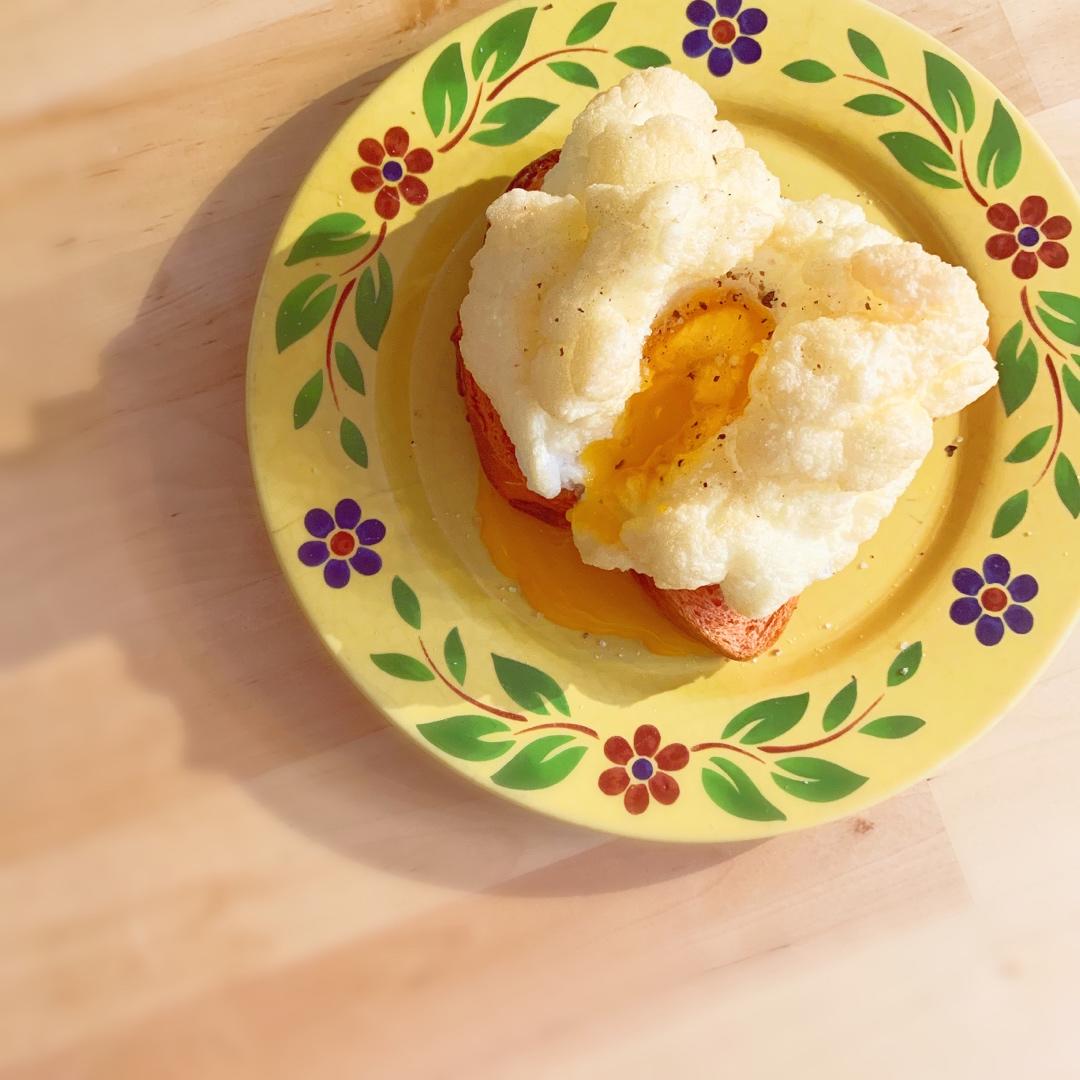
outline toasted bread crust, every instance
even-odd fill
[[[749,660],[772,646],[779,638],[795,610],[799,598],[795,597],[767,618],[752,620],[734,611],[725,603],[719,585],[692,590],[660,590],[650,577],[634,573],[636,578],[667,619],[685,632],[730,660]],[[451,337],[456,351],[458,389],[464,400],[467,419],[471,428],[483,471],[496,491],[514,507],[550,525],[570,528],[566,515],[578,500],[576,491],[565,489],[553,499],[544,498],[531,490],[517,460],[515,447],[490,399],[468,371],[460,347],[462,331],[460,317]],[[507,189],[539,190],[548,171],[559,161],[560,152],[556,149],[534,160],[516,175]]]
[[[769,616],[759,619],[749,619],[726,605],[720,586],[714,585],[692,590],[666,590],[658,588],[650,577],[634,574],[642,587],[669,621],[727,658],[742,661],[749,660],[770,648],[780,637],[797,607],[798,597],[791,599]]]
[[[565,489],[555,499],[546,499],[530,489],[517,460],[515,448],[491,400],[475,381],[465,365],[460,350],[461,329],[460,320],[452,336],[457,356],[457,387],[464,400],[467,419],[472,430],[481,465],[487,478],[497,492],[518,510],[529,514],[550,525],[569,529],[566,513],[578,500],[577,492]]]
[[[531,191],[540,190],[548,172],[560,161],[561,149],[555,149],[538,157],[528,164],[513,178],[508,186],[507,190],[521,189]]]
[[[577,501],[578,493],[567,489],[551,500],[530,490],[517,460],[515,447],[489,397],[476,382],[467,368],[460,349],[462,331],[460,317],[451,338],[456,352],[458,390],[464,399],[467,419],[472,430],[483,470],[495,490],[515,508],[551,525],[569,529],[566,513]],[[526,165],[513,179],[507,189],[539,190],[548,172],[559,160],[560,151],[556,149],[545,154]]]

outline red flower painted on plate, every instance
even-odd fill
[[[604,754],[615,765],[600,774],[598,784],[601,791],[610,796],[623,795],[625,809],[632,814],[641,814],[649,807],[650,796],[662,804],[669,805],[678,799],[680,791],[678,783],[669,773],[684,768],[689,760],[689,751],[683,743],[671,743],[660,749],[661,736],[656,727],[647,724],[638,727],[634,735],[633,746],[622,736],[614,736],[605,741]]]
[[[410,149],[410,136],[404,128],[395,125],[387,131],[382,142],[373,138],[365,138],[358,144],[358,154],[365,164],[353,172],[351,179],[355,189],[362,194],[376,193],[375,208],[380,217],[388,221],[394,219],[399,212],[401,199],[414,206],[421,206],[429,197],[428,185],[417,175],[427,173],[433,167],[433,155],[425,148]]]
[[[1017,277],[1025,280],[1034,277],[1041,262],[1051,269],[1059,269],[1067,264],[1069,257],[1067,249],[1059,242],[1071,234],[1072,222],[1062,215],[1048,216],[1049,208],[1046,199],[1033,194],[1022,201],[1018,212],[1005,203],[998,203],[988,207],[987,218],[990,224],[1001,231],[990,237],[986,244],[987,255],[996,260],[1013,259],[1012,270]]]

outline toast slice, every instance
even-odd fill
[[[774,613],[762,619],[749,619],[730,608],[724,601],[720,587],[715,585],[692,590],[660,590],[649,576],[635,573],[635,577],[666,618],[685,632],[727,658],[741,661],[750,660],[772,646],[779,638],[795,610],[798,598],[791,599]],[[578,500],[578,493],[567,488],[550,500],[531,490],[517,460],[515,447],[490,399],[469,372],[460,348],[462,333],[460,316],[451,337],[455,349],[458,385],[483,471],[495,490],[514,507],[550,525],[570,528],[566,515]],[[556,149],[534,160],[514,177],[507,189],[539,190],[549,170],[559,161],[560,152]]]

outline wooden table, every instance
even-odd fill
[[[0,318],[5,344],[0,416],[3,505],[0,803],[0,1076],[118,1080],[427,1077],[788,1076],[846,1078],[1077,1077],[1076,971],[1080,968],[1080,720],[1080,635],[994,731],[940,774],[862,818],[756,845],[696,848],[639,845],[568,828],[491,799],[410,747],[364,703],[307,628],[276,568],[254,501],[243,431],[244,356],[252,299],[273,232],[316,152],[359,101],[406,56],[492,3],[488,0],[6,0],[0,11]],[[1074,0],[890,0],[890,6],[961,52],[1004,88],[1080,180],[1080,5]]]

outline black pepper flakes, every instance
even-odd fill
[[[957,452],[958,446],[954,444],[950,444],[945,447],[945,451],[946,455],[950,458]]]

